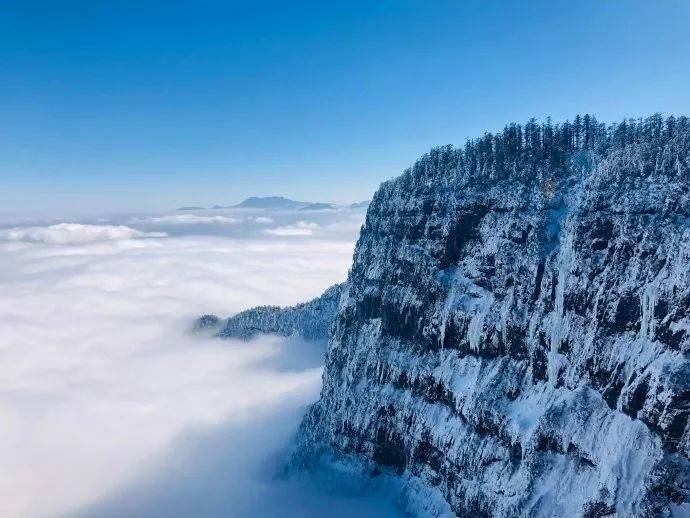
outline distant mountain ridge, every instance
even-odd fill
[[[299,209],[301,211],[308,211],[329,210],[333,210],[337,208],[336,204],[316,202],[318,203],[311,203]]]
[[[178,211],[204,210],[235,209],[257,209],[280,210],[302,210],[306,211],[329,210],[334,210],[340,208],[348,208],[352,209],[365,208],[369,205],[370,201],[368,200],[347,205],[340,205],[332,203],[322,202],[311,202],[299,201],[280,196],[268,196],[262,197],[256,196],[252,196],[235,205],[214,205],[209,208],[198,206],[185,206],[177,208]]]
[[[279,209],[299,209],[311,205],[311,203],[294,200],[280,196],[274,196],[258,197],[255,196],[247,198],[238,204],[233,206],[233,208],[246,208]]]
[[[282,336],[298,336],[307,340],[324,340],[328,338],[328,333],[336,315],[339,301],[345,286],[343,283],[331,286],[321,295],[309,301],[283,308],[276,306],[260,306],[243,311],[229,318],[224,320],[214,315],[203,315],[196,320],[193,327],[193,331],[212,331],[220,338],[233,338],[248,340],[259,334],[272,334]]]

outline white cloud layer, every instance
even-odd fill
[[[190,225],[213,224],[219,224],[221,225],[236,224],[242,221],[239,219],[225,216],[215,215],[177,214],[175,215],[168,215],[153,217],[135,219],[134,222],[139,223],[145,223],[161,225]]]
[[[191,507],[188,515],[269,516],[277,509],[256,508],[264,499],[280,501],[289,516],[290,507],[317,515],[334,506],[331,498],[267,487],[263,464],[293,435],[304,405],[317,397],[321,377],[320,353],[279,339],[263,338],[250,343],[226,342],[186,334],[193,317],[209,312],[226,315],[257,304],[289,304],[315,296],[332,283],[344,280],[351,257],[355,233],[336,240],[236,239],[208,236],[164,237],[121,226],[62,224],[5,231],[5,239],[30,243],[0,242],[0,497],[4,516],[40,517],[81,510],[88,516],[158,516],[154,509]],[[359,502],[371,506],[372,515],[380,514],[380,504]]]
[[[9,241],[19,241],[60,245],[75,245],[101,241],[120,240],[153,237],[164,237],[165,233],[148,233],[123,225],[94,225],[74,223],[60,223],[55,225],[45,226],[18,227],[0,230],[0,238]]]
[[[313,222],[298,221],[296,224],[283,226],[271,229],[265,229],[263,232],[270,235],[281,236],[309,236],[313,234],[314,230],[319,228],[319,225]]]

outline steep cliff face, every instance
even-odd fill
[[[310,410],[302,426],[298,459],[304,464],[324,453],[350,460],[367,472],[391,471],[405,477],[415,508],[431,515],[452,512],[464,516],[636,516],[665,513],[671,503],[687,499],[690,447],[690,132],[687,120],[650,119],[606,128],[589,118],[581,125],[508,126],[500,135],[488,135],[462,149],[436,148],[398,178],[382,185],[369,207],[329,342],[321,399]]]

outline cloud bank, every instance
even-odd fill
[[[127,226],[121,225],[116,226],[110,225],[96,225],[73,223],[61,223],[47,226],[18,227],[0,230],[0,238],[9,241],[18,241],[62,245],[72,245],[89,243],[99,241],[120,240],[155,237],[165,237],[164,233],[143,232]]]
[[[352,224],[336,234],[298,240],[270,235],[255,239],[189,234],[169,237],[124,226],[71,224],[5,229],[0,246],[0,428],[0,496],[4,516],[179,516],[175,510],[186,509],[194,516],[270,516],[279,510],[264,503],[275,501],[284,516],[320,515],[333,508],[353,517],[359,504],[376,516],[392,506],[379,498],[353,499],[349,496],[326,494],[310,485],[272,482],[271,471],[296,428],[305,406],[319,396],[322,350],[309,345],[267,337],[248,343],[220,341],[187,334],[191,319],[202,313],[231,314],[256,304],[290,304],[313,297],[331,284],[343,280],[351,260],[355,232]]]
[[[214,224],[219,224],[224,225],[241,223],[240,219],[231,217],[216,215],[217,216],[189,214],[177,214],[175,215],[167,215],[155,217],[141,218],[136,219],[135,222],[163,225],[191,225]]]
[[[265,229],[263,232],[270,235],[281,236],[308,236],[312,235],[315,229],[319,228],[319,225],[313,222],[298,221],[296,224],[292,225],[282,226],[271,229]]]

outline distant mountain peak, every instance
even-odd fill
[[[261,197],[253,196],[247,198],[233,207],[240,208],[257,208],[280,209],[298,209],[310,205],[310,203],[293,200],[282,196],[269,196]]]
[[[250,196],[239,203],[234,205],[221,205],[217,204],[210,207],[194,206],[183,206],[175,209],[179,211],[206,210],[209,208],[213,210],[241,208],[248,209],[291,210],[316,211],[327,210],[334,210],[340,208],[349,208],[353,209],[366,208],[369,204],[371,200],[366,200],[346,205],[339,205],[334,203],[297,201],[283,196]]]

